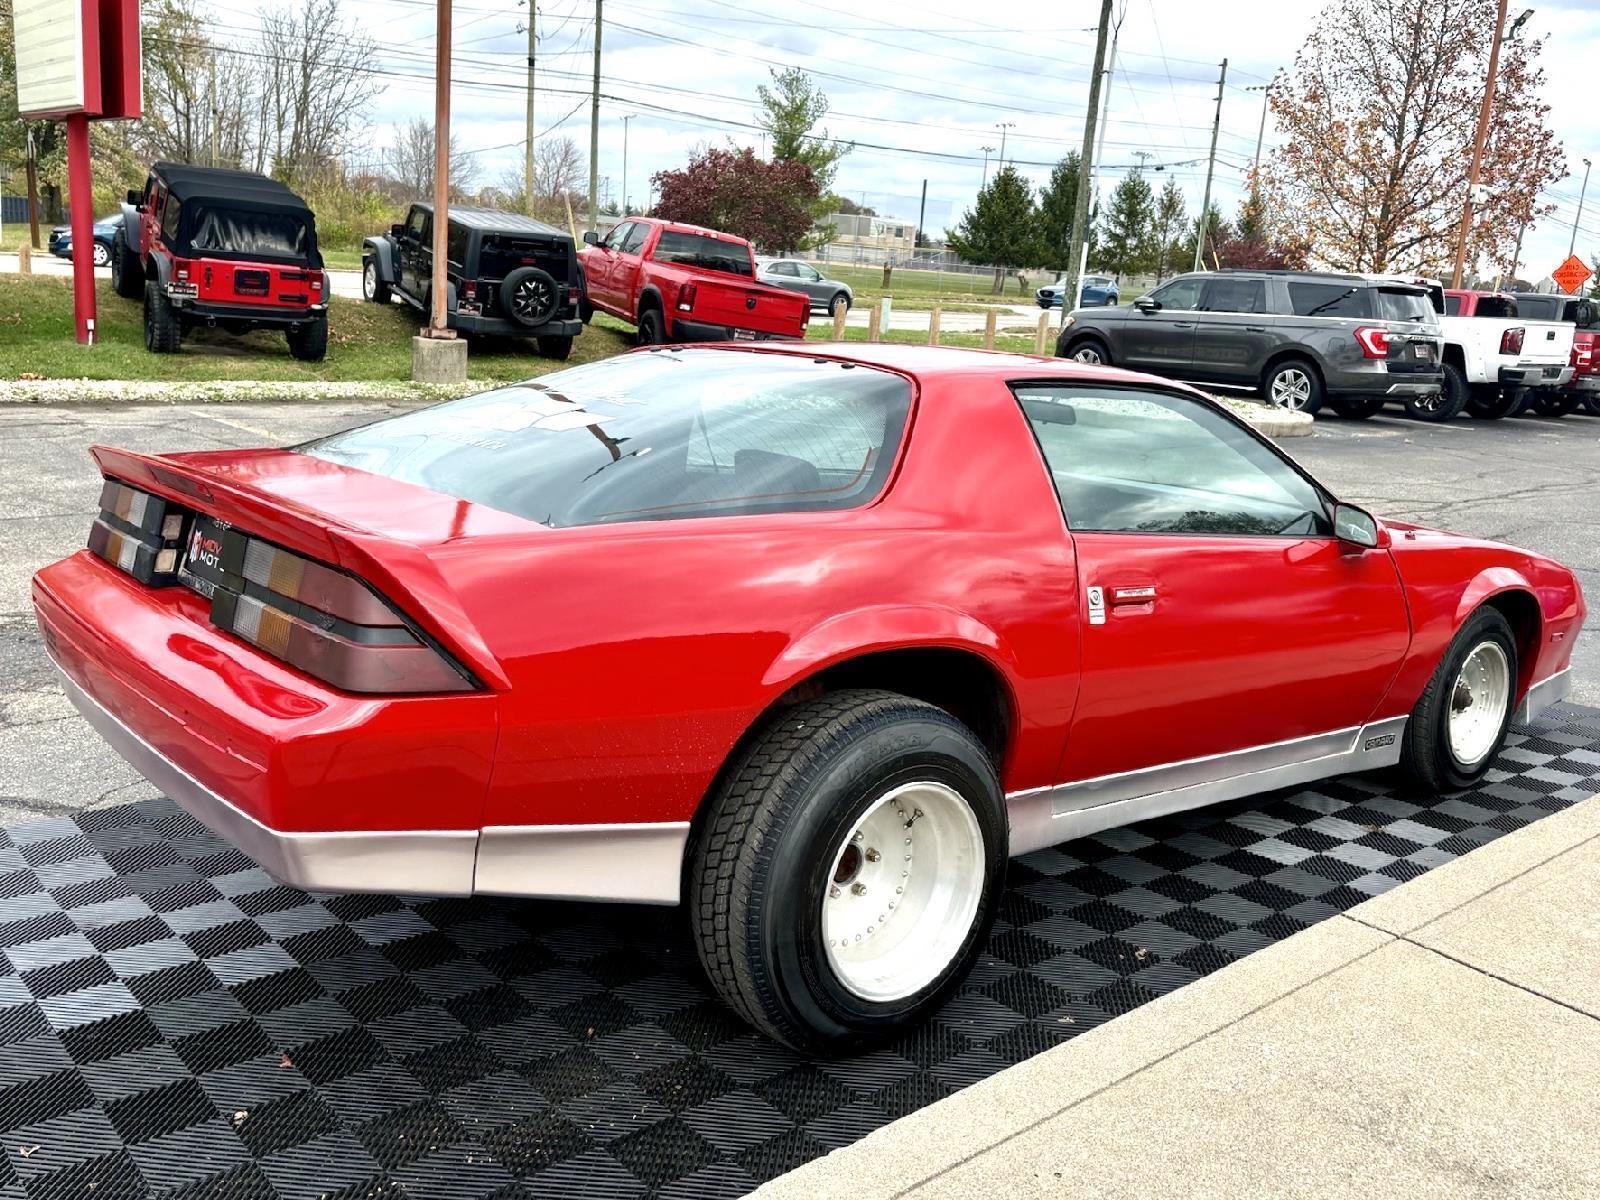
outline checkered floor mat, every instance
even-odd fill
[[[677,911],[508,901],[312,895],[279,884],[165,800],[13,828],[0,835],[0,1200],[114,1200],[152,1196],[249,1200],[339,1198],[728,1197],[1512,830],[1600,789],[1600,711],[1563,706],[1514,738],[1499,767],[1477,791],[1447,799],[1407,794],[1385,775],[1355,777],[1116,830],[1017,860],[995,933],[974,977],[935,1020],[886,1050],[845,1062],[809,1061],[753,1035],[708,995]]]

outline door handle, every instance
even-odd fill
[[[1193,322],[1174,322],[1172,327],[1176,329],[1186,329],[1195,327]]]
[[[1156,598],[1157,588],[1151,585],[1132,585],[1110,588],[1109,603],[1111,608],[1136,607],[1152,608]]]
[[[1245,332],[1260,333],[1266,332],[1266,327],[1262,326],[1244,326]]]

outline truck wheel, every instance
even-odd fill
[[[985,942],[1006,868],[1008,827],[999,781],[988,754],[970,730],[943,710],[893,692],[846,690],[785,709],[731,765],[708,807],[690,859],[686,893],[698,955],[714,987],[732,1008],[766,1034],[804,1052],[835,1052],[863,1045],[929,1015],[967,974]]]
[[[654,308],[648,308],[640,315],[636,343],[642,346],[662,344],[666,341],[663,320],[660,311]]]
[[[1287,410],[1314,414],[1320,410],[1325,395],[1321,376],[1309,361],[1298,358],[1289,358],[1274,364],[1263,378],[1262,393],[1270,404]]]
[[[1600,393],[1589,393],[1585,401],[1585,405],[1588,413],[1596,416],[1600,416]]]
[[[1467,407],[1472,416],[1481,420],[1500,420],[1509,415],[1517,404],[1519,399],[1514,389],[1501,388],[1490,385],[1476,385],[1471,388],[1471,392]]]
[[[391,297],[390,284],[381,278],[375,258],[367,257],[363,259],[362,289],[364,299],[368,302],[379,304],[389,304]]]
[[[328,339],[328,317],[324,314],[319,317],[287,331],[286,338],[291,356],[300,361],[322,361],[326,355]]]
[[[1458,416],[1467,401],[1468,391],[1465,378],[1461,370],[1452,364],[1445,364],[1443,368],[1443,384],[1439,392],[1426,396],[1414,396],[1406,398],[1407,413],[1415,419],[1430,422],[1441,422],[1451,420]]]
[[[1431,794],[1468,788],[1485,774],[1502,747],[1514,704],[1518,678],[1516,641],[1507,619],[1493,607],[1482,607],[1469,618],[1455,638],[1408,720],[1401,760],[1402,770]]]
[[[1534,389],[1531,404],[1533,411],[1543,416],[1552,417],[1562,417],[1572,412],[1577,406],[1580,397],[1569,390],[1543,389]]]
[[[148,350],[157,353],[175,353],[180,349],[182,333],[181,322],[159,282],[154,280],[147,280],[144,287],[144,340]]]
[[[541,356],[563,362],[569,358],[573,345],[574,339],[571,335],[556,336],[538,336],[536,342]]]
[[[524,326],[533,327],[546,323],[555,313],[559,299],[559,290],[552,276],[537,267],[521,267],[506,276],[498,291],[504,313],[513,321]]]
[[[1385,405],[1385,398],[1380,396],[1357,395],[1340,395],[1331,397],[1329,402],[1334,411],[1343,418],[1355,420],[1368,419],[1380,412]]]
[[[595,310],[585,297],[579,299],[578,310],[580,319],[585,326],[591,323]]]
[[[143,293],[145,280],[142,265],[127,244],[124,232],[119,228],[113,239],[112,264],[112,278],[113,288],[117,295],[129,299],[139,299]]]

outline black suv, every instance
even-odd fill
[[[577,309],[582,290],[573,238],[562,230],[522,215],[475,207],[451,206],[448,211],[447,322],[450,327],[471,334],[535,337],[541,355],[558,359],[568,358],[574,337],[583,330]],[[433,206],[413,203],[404,223],[394,225],[386,236],[366,238],[363,249],[363,294],[367,301],[386,304],[393,294],[427,314],[431,309]]]
[[[1341,415],[1358,419],[1376,414],[1388,398],[1399,398],[1420,415],[1442,388],[1440,324],[1426,287],[1348,274],[1303,272],[1226,270],[1179,276],[1128,306],[1080,309],[1069,316],[1057,342],[1056,355],[1087,362],[1103,362],[1199,382],[1258,388],[1271,404],[1315,414],[1326,400]]]

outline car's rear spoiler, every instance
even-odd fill
[[[221,472],[178,460],[95,444],[89,448],[102,474],[237,526],[244,532],[344,570],[376,589],[446,648],[491,689],[509,688],[509,679],[433,561],[418,546],[341,523],[335,516],[235,482]]]

